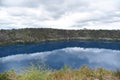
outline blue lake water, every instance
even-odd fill
[[[46,64],[49,68],[54,69],[59,69],[65,64],[69,65],[71,69],[72,68],[78,68],[84,64],[88,65],[89,67],[94,68],[103,67],[107,69],[114,70],[120,68],[120,42],[110,41],[95,41],[75,40],[72,40],[68,41],[63,41],[49,42],[35,43],[19,44],[15,44],[4,46],[0,46],[0,72],[5,71],[11,69],[15,69],[13,70],[18,71],[22,70],[31,65],[37,65]]]

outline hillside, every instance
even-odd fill
[[[62,30],[52,29],[36,28],[27,28],[25,29],[19,29],[15,30],[17,29],[9,30],[0,30],[0,45],[7,44],[16,43],[20,43],[35,42],[47,41],[56,40],[67,40],[76,39],[91,40],[118,40],[119,42],[120,38],[120,30]]]

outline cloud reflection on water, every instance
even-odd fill
[[[0,71],[2,71],[7,70],[12,68],[16,70],[17,71],[26,67],[30,65],[31,65],[31,63],[33,64],[42,63],[40,62],[44,63],[50,67],[50,68],[57,69],[61,68],[64,64],[68,64],[71,68],[77,68],[84,64],[88,65],[88,66],[93,68],[104,67],[104,68],[113,70],[119,68],[120,68],[120,62],[119,64],[120,58],[120,51],[118,50],[105,49],[93,48],[87,48],[73,47],[69,47],[67,48],[61,49],[45,52],[41,52],[29,54],[25,54],[13,55],[5,57],[0,58]]]

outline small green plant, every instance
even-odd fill
[[[120,69],[118,69],[114,72],[115,76],[117,76],[120,80]]]
[[[20,77],[13,71],[15,70],[9,70],[9,71],[2,73],[0,73],[0,80],[16,80]]]
[[[42,68],[38,67],[40,68],[32,66],[30,67],[24,71],[21,75],[21,76],[19,80],[46,80],[48,78],[46,76],[48,75],[48,71],[43,69],[42,71]]]

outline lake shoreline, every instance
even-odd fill
[[[80,40],[85,41],[103,41],[107,42],[105,41],[110,42],[120,42],[120,40],[116,40],[108,39],[51,39],[47,40],[37,41],[26,42],[22,41],[24,42],[20,41],[22,42],[16,42],[4,43],[0,43],[0,46],[4,46],[18,44],[25,44],[34,43],[38,43],[49,42],[53,42],[66,41],[82,41]]]
[[[60,41],[69,40],[67,41],[72,40],[90,40],[97,41],[101,40],[106,41],[120,41],[120,30],[65,30],[53,29],[37,28],[39,29],[31,28],[27,28],[25,29],[21,29],[5,30],[0,30],[0,46],[2,46],[12,44],[17,44],[22,43],[20,44],[31,43],[37,43],[51,41]]]

